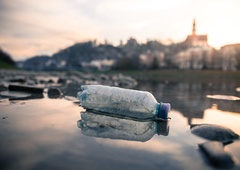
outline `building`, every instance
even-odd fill
[[[220,51],[221,57],[221,66],[223,70],[236,70],[240,68],[240,45],[239,43],[237,44],[229,44],[222,47],[221,47]]]
[[[192,34],[187,36],[187,37],[185,41],[185,43],[186,43],[191,46],[198,46],[202,47],[204,46],[208,46],[208,35],[197,35],[196,32],[196,22],[194,18],[193,23],[192,30]]]

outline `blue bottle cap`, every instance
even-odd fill
[[[163,119],[168,119],[168,112],[170,111],[171,107],[170,103],[160,103],[158,108],[158,112],[157,117]]]

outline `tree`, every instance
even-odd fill
[[[155,70],[159,68],[158,60],[157,57],[154,57],[152,63],[151,69]]]

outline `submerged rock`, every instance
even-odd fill
[[[222,126],[209,124],[199,124],[195,125],[191,125],[191,133],[192,133],[198,136],[209,140],[216,141],[223,141],[239,139],[239,135],[234,132],[230,129]]]

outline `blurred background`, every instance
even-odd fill
[[[164,1],[160,0],[132,0],[128,1],[124,0],[74,0],[70,1],[64,0],[38,0],[34,1],[26,0],[12,0],[14,1],[0,0],[0,28],[1,68],[5,68],[15,64],[15,66],[23,69],[34,70],[107,70],[118,69],[116,70],[131,69],[194,69],[201,70],[205,69],[228,70],[235,70],[240,69],[240,25],[238,21],[240,14],[238,8],[240,4],[239,0],[223,0],[217,1],[213,0],[209,1],[205,0],[183,0],[179,1],[175,0]]]

